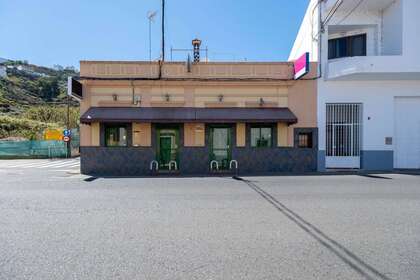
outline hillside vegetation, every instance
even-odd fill
[[[38,140],[43,138],[43,133],[45,129],[62,129],[66,127],[67,115],[67,108],[54,106],[41,106],[37,107],[33,106],[26,110],[22,115],[14,116],[0,115],[0,139],[10,138],[14,139],[18,138],[19,139]],[[70,128],[78,128],[79,112],[79,107],[70,107]]]
[[[0,79],[0,139],[14,137],[29,139],[42,139],[43,131],[47,128],[62,128],[66,127],[67,117],[67,76],[77,76],[78,72],[71,68],[55,67],[58,69],[53,69],[34,65],[19,61],[9,61],[3,64],[7,66],[7,77]],[[79,110],[78,103],[74,100],[70,100],[70,128],[78,128]]]

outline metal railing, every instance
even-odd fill
[[[151,160],[150,166],[150,170],[153,171],[154,169],[154,165],[156,168],[155,170],[158,171],[159,169],[159,165],[158,161],[154,160],[152,162]]]
[[[232,168],[233,170],[232,166],[235,165],[235,170],[239,169],[238,168],[238,164],[237,160],[231,160],[229,166],[230,171]]]
[[[219,170],[219,165],[218,161],[214,160],[213,159],[210,163],[210,170],[213,171],[213,166],[215,165],[216,166],[216,170]]]
[[[171,171],[172,170],[172,166],[176,167],[174,169],[174,170],[178,170],[177,162],[173,160],[169,162],[169,170]]]

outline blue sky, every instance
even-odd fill
[[[49,66],[56,64],[78,67],[78,60],[149,60],[149,45],[147,11],[158,10],[158,16],[153,26],[153,57],[158,58],[160,51],[160,0],[74,0],[70,1],[60,0],[0,0],[0,33],[1,37],[0,57],[15,59],[25,59],[34,64]],[[197,0],[166,0],[166,30],[167,60],[169,60],[171,46],[175,48],[189,48],[194,37],[202,38],[203,46],[208,46],[210,60],[263,61],[281,61],[287,59],[309,0]],[[174,55],[174,60],[185,60],[186,53]]]

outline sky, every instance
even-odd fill
[[[157,11],[157,16],[152,26],[152,56],[155,60],[160,56],[161,20],[161,0],[74,0],[70,1],[60,0],[0,0],[0,57],[11,59],[27,60],[34,64],[48,66],[58,65],[79,67],[79,60],[149,60],[149,22],[146,15],[150,11]],[[197,37],[202,40],[202,47],[209,47],[209,61],[283,61],[287,60],[305,12],[309,0],[166,0],[165,18],[166,30],[166,60],[170,60],[170,48],[191,48],[191,40]],[[188,55],[183,52],[174,52],[173,60],[184,61]]]

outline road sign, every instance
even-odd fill
[[[68,136],[63,136],[63,138],[62,138],[64,142],[66,142],[67,143],[68,141],[69,143],[71,138]]]
[[[44,140],[58,140],[58,141],[62,140],[63,135],[63,131],[58,129],[46,129],[44,132]]]
[[[69,137],[71,136],[71,130],[64,130],[63,133],[64,136]]]

